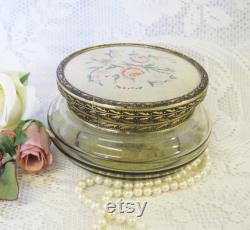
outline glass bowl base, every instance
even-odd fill
[[[174,172],[179,168],[191,162],[202,154],[207,148],[211,129],[209,120],[206,111],[203,106],[199,105],[196,110],[190,118],[181,124],[171,129],[153,132],[138,133],[132,132],[119,132],[112,130],[108,130],[95,126],[89,124],[79,119],[75,114],[70,111],[64,98],[60,97],[53,102],[48,113],[48,123],[50,131],[54,136],[52,140],[59,150],[72,160],[76,164],[92,172],[107,176],[124,179],[146,179],[160,177]]]

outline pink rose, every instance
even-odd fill
[[[122,75],[126,77],[137,77],[144,74],[144,71],[138,68],[132,67],[128,68],[127,68],[122,71]]]
[[[5,129],[7,130],[2,130],[0,133],[0,138],[2,136],[6,136],[12,138],[16,136],[15,132],[13,130]]]
[[[29,173],[32,173],[37,172],[44,168],[48,167],[52,162],[52,156],[50,150],[50,144],[51,144],[49,136],[46,131],[44,127],[40,127],[36,124],[38,123],[33,122],[26,128],[25,132],[27,136],[27,141],[26,139],[25,143],[18,147],[16,158],[17,164],[25,171]]]

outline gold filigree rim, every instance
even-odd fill
[[[57,77],[58,87],[67,94],[68,94],[76,98],[77,100],[91,103],[92,105],[104,107],[109,108],[136,110],[145,110],[159,108],[164,109],[183,105],[204,97],[206,93],[208,84],[208,77],[207,73],[203,67],[197,62],[193,59],[179,52],[163,47],[145,44],[133,43],[114,43],[108,44],[94,46],[77,51],[65,58],[59,65],[57,71]],[[195,89],[188,93],[182,96],[175,98],[166,100],[151,102],[127,102],[107,99],[95,96],[84,92],[75,87],[69,83],[64,74],[64,70],[67,63],[75,57],[86,52],[97,49],[111,47],[117,47],[119,46],[124,46],[141,47],[159,50],[164,52],[171,53],[184,59],[194,66],[199,72],[201,77],[201,80],[199,84]]]

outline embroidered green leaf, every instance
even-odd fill
[[[119,79],[120,77],[120,75],[118,74],[116,74],[112,76],[114,80],[115,81]]]
[[[20,77],[20,81],[24,86],[26,84],[30,75],[30,73],[28,73]]]
[[[15,163],[13,162],[7,162],[0,170],[0,200],[16,200],[18,196],[18,186],[16,176],[16,172]]]
[[[153,87],[154,87],[155,83],[154,81],[148,81],[149,84]]]

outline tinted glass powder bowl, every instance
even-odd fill
[[[79,165],[93,172],[119,178],[136,179],[151,178],[165,175],[190,162],[199,156],[206,150],[211,129],[210,124],[205,108],[200,103],[205,97],[208,84],[208,78],[204,69],[194,60],[180,53],[164,48],[140,44],[110,44],[88,48],[74,53],[62,61],[57,70],[58,87],[62,95],[53,102],[48,113],[48,122],[51,131],[54,135],[53,142],[62,152]]]

